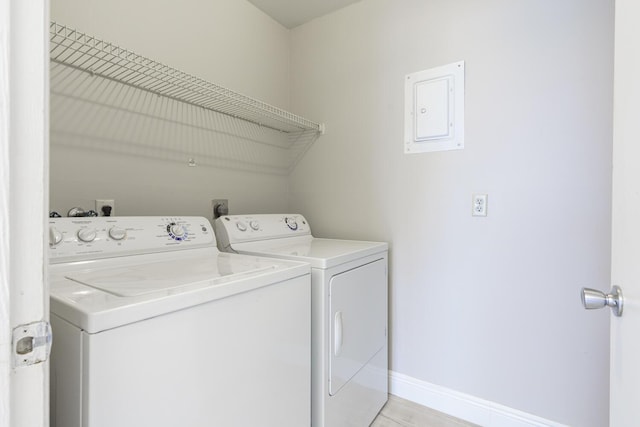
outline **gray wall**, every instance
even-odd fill
[[[608,424],[608,312],[584,312],[578,299],[581,286],[608,288],[610,269],[610,212],[612,111],[613,0],[567,1],[366,0],[292,30],[292,110],[326,123],[328,133],[315,144],[290,177],[292,210],[306,214],[317,236],[386,240],[390,242],[391,370],[427,383],[439,385],[562,423],[594,427]],[[403,154],[403,91],[405,74],[462,60],[466,62],[465,150],[412,155]],[[471,193],[488,193],[488,218],[471,217]]]
[[[188,129],[134,124],[108,109],[81,108],[60,95],[52,95],[51,207],[62,212],[75,205],[91,207],[95,198],[115,198],[117,215],[209,215],[211,197],[229,197],[233,213],[299,211],[308,217],[317,236],[390,241],[391,369],[420,381],[442,386],[569,425],[599,426],[608,424],[608,312],[585,312],[579,305],[580,286],[607,288],[609,281],[613,26],[613,0],[520,1],[498,0],[365,0],[288,32],[247,2],[232,0],[143,1],[51,0],[52,18],[206,79],[326,124],[328,132],[315,143],[290,177],[202,162],[215,146],[231,147],[236,141],[221,130],[212,144],[193,143]],[[403,87],[405,74],[461,60],[466,61],[466,149],[458,151],[413,155],[403,155]],[[471,193],[489,193],[488,218],[471,218]],[[151,102],[142,113],[164,109],[157,120],[175,120],[175,106],[161,107]],[[186,165],[190,155],[200,164],[194,169]]]
[[[233,213],[288,210],[287,175],[253,170],[253,153],[266,145],[236,138],[231,134],[239,133],[253,137],[258,134],[272,141],[272,136],[244,124],[232,123],[228,118],[204,116],[198,109],[188,108],[126,88],[115,87],[94,78],[87,90],[78,90],[69,81],[79,82],[87,76],[57,77],[56,69],[52,71],[50,208],[64,214],[74,205],[93,209],[94,199],[115,199],[116,215],[202,215],[211,218],[211,198],[228,198]],[[246,1],[226,0],[205,1],[199,0],[172,1],[166,0],[51,0],[51,19],[204,79],[285,109],[289,108],[289,32]],[[118,93],[125,101],[106,106],[105,93]],[[216,121],[216,132],[202,131],[203,125]],[[177,125],[187,117],[195,126]],[[194,158],[198,167],[188,167],[188,158]],[[277,150],[269,156],[284,156],[287,152]],[[136,110],[134,115],[123,110]],[[279,159],[268,159],[277,164]]]

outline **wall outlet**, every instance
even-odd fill
[[[472,216],[487,216],[488,194],[473,194],[472,199]]]
[[[112,199],[95,199],[95,210],[99,216],[115,216],[115,201]]]
[[[212,204],[213,218],[214,220],[221,216],[229,215],[229,204],[228,199],[212,199]]]

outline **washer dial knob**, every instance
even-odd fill
[[[50,246],[54,246],[58,244],[62,241],[63,236],[61,232],[59,231],[54,227],[50,227],[49,232],[49,242]]]
[[[77,234],[79,240],[87,243],[91,242],[96,239],[97,234],[96,230],[91,228],[83,228],[78,231]]]
[[[181,225],[173,222],[168,225],[167,226],[167,231],[170,237],[175,240],[182,241],[180,240],[185,240],[187,236],[187,232],[185,228]]]
[[[171,226],[171,233],[176,236],[178,237],[182,237],[185,233],[184,227],[180,225],[176,224],[175,224]]]
[[[251,220],[249,224],[252,229],[256,231],[259,230],[259,222],[255,220]]]
[[[247,225],[242,221],[237,221],[236,223],[236,227],[239,231],[243,232],[247,230]]]
[[[121,240],[125,238],[126,236],[126,230],[121,228],[115,227],[111,227],[113,228],[110,228],[108,233],[111,238],[115,240]]]
[[[292,230],[294,231],[298,229],[298,225],[296,219],[292,217],[286,217],[285,220],[286,225]]]

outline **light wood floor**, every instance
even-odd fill
[[[448,415],[403,399],[390,395],[388,401],[370,427],[470,427],[475,425]]]

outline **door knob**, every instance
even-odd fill
[[[583,288],[582,290],[581,297],[582,303],[585,309],[598,309],[607,306],[611,307],[613,314],[617,316],[621,316],[623,311],[623,297],[621,289],[617,286],[613,286],[610,294],[606,294],[598,290],[589,288]]]

